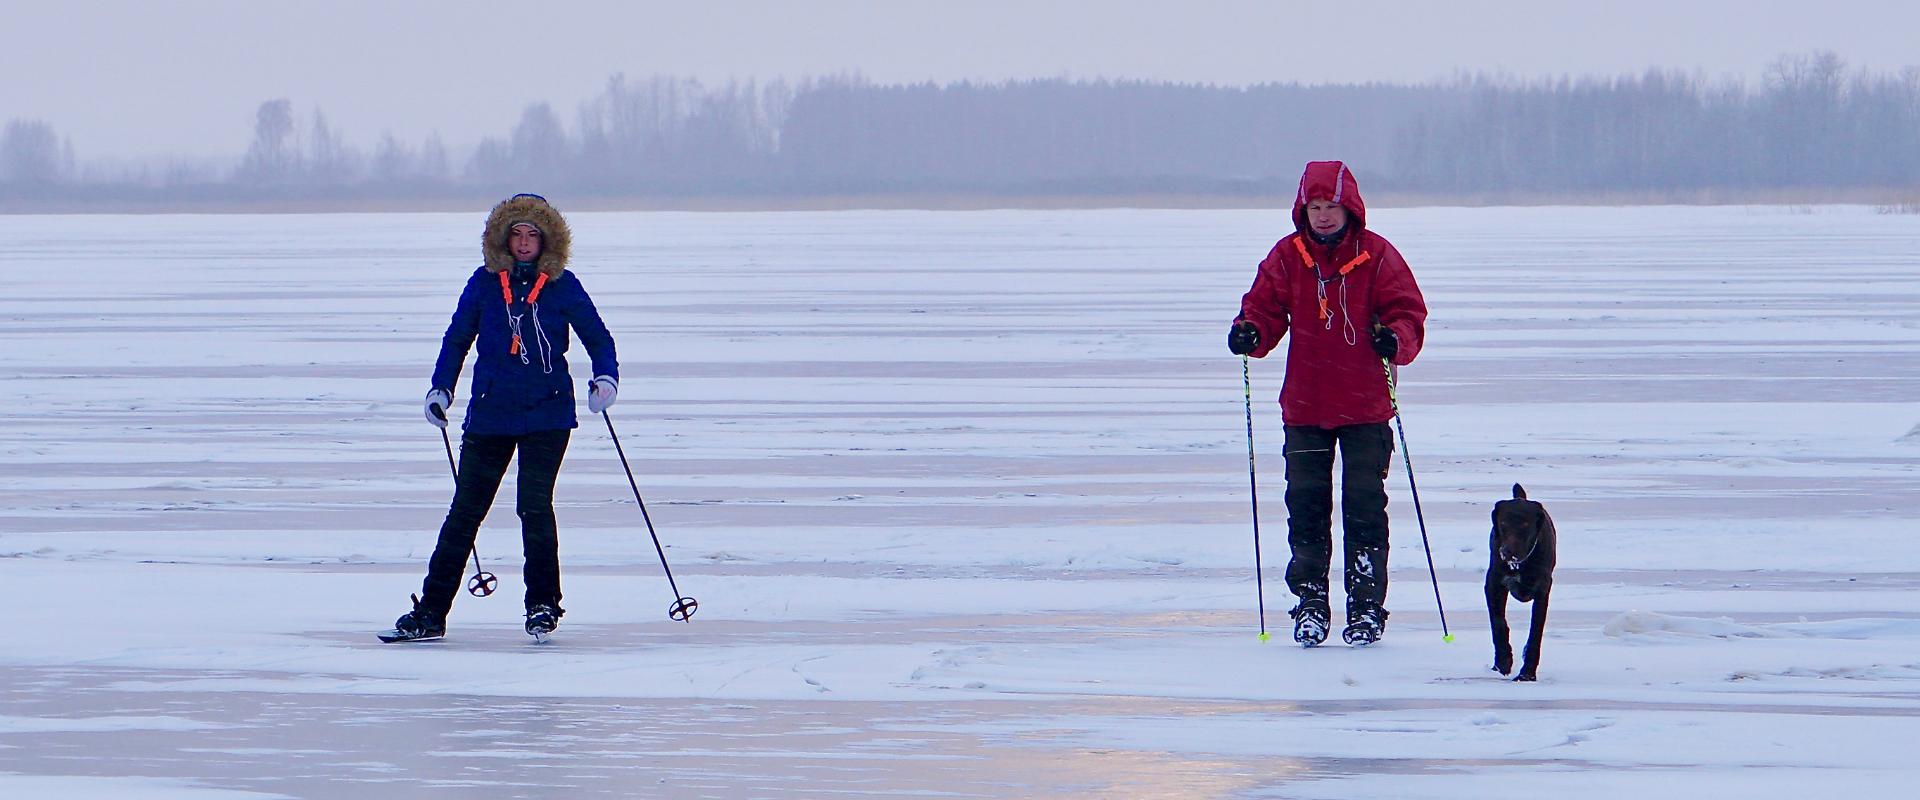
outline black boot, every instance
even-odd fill
[[[1388,614],[1385,610],[1374,606],[1368,606],[1349,610],[1348,623],[1343,632],[1343,640],[1350,645],[1357,646],[1369,645],[1378,641],[1382,638]]]
[[[1325,601],[1303,601],[1289,612],[1294,620],[1294,640],[1304,647],[1313,647],[1323,643],[1328,634],[1330,623],[1330,610]]]
[[[435,615],[425,608],[417,595],[412,595],[413,609],[397,619],[394,628],[402,639],[421,639],[442,637],[445,633],[445,621],[444,616]]]
[[[559,618],[565,614],[564,610],[554,605],[537,604],[531,606],[527,609],[525,627],[526,632],[537,639],[543,639],[557,628]]]

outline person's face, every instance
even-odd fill
[[[542,247],[542,239],[539,231],[528,226],[519,226],[511,229],[508,241],[509,250],[517,261],[526,262],[534,261],[539,255]]]
[[[1308,202],[1305,208],[1308,223],[1313,232],[1323,236],[1329,235],[1341,229],[1347,223],[1347,210],[1339,204],[1326,199],[1316,199]]]

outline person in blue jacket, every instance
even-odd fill
[[[596,415],[615,402],[618,370],[614,340],[578,278],[567,267],[572,235],[562,215],[542,196],[520,193],[496,205],[487,218],[482,241],[484,263],[468,278],[442,342],[424,404],[427,421],[444,429],[459,375],[470,349],[478,345],[461,441],[456,490],[429,563],[422,594],[414,597],[414,608],[395,623],[402,639],[444,636],[445,622],[483,519],[516,452],[519,459],[516,506],[523,530],[526,632],[540,637],[552,632],[561,616],[557,530],[552,500],[556,479],[573,428],[578,427],[575,392],[567,361],[571,328],[592,361],[587,409]]]

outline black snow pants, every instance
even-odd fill
[[[521,524],[524,554],[525,603],[529,607],[538,604],[558,606],[560,596],[557,530],[552,499],[557,476],[572,431],[560,429],[505,436],[462,434],[457,489],[440,532],[423,587],[422,605],[439,619],[444,619],[463,581],[464,568],[473,549],[479,528],[490,507],[516,449],[519,453],[516,508]]]
[[[1384,485],[1394,446],[1390,426],[1384,422],[1343,426],[1331,429],[1306,426],[1285,426],[1286,491],[1285,500],[1288,511],[1288,538],[1292,556],[1285,573],[1289,588],[1303,603],[1328,607],[1331,548],[1332,471],[1337,445],[1342,466],[1342,508],[1346,609],[1349,620],[1363,610],[1383,611],[1388,582],[1388,535],[1387,498]]]

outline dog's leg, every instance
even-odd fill
[[[1490,619],[1494,649],[1494,662],[1493,669],[1504,676],[1512,671],[1513,654],[1509,638],[1509,626],[1505,617],[1507,594],[1497,564],[1489,567],[1485,584],[1485,598]]]
[[[1532,604],[1529,636],[1523,651],[1523,660],[1521,670],[1514,680],[1531,682],[1537,680],[1537,672],[1544,640],[1544,631],[1548,610],[1551,582],[1549,578],[1541,587]]]

